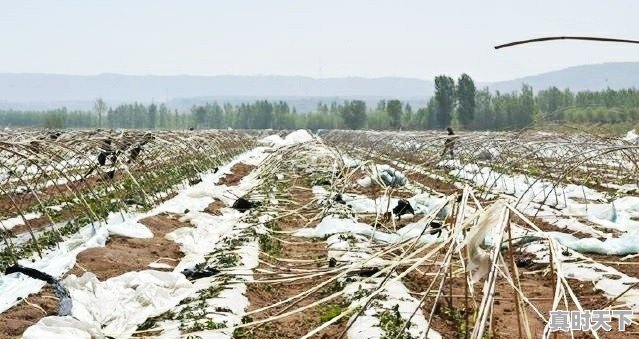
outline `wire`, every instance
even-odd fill
[[[639,40],[633,40],[612,38],[598,37],[576,36],[554,36],[550,37],[544,37],[532,39],[517,41],[504,44],[493,47],[496,49],[499,49],[523,44],[556,40],[582,40],[589,41],[610,42],[631,43],[635,44],[639,44]]]

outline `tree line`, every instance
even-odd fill
[[[93,111],[70,111],[65,108],[45,111],[30,111],[0,110],[0,124],[5,126],[61,128],[98,128],[183,129],[187,128],[208,129],[232,128],[237,129],[283,129],[306,128],[314,130],[321,129],[359,129],[392,130],[406,129],[415,130],[442,129],[450,126],[470,130],[514,130],[545,122],[596,123],[619,123],[639,120],[639,90],[631,89],[573,92],[569,89],[547,88],[534,93],[531,86],[524,84],[519,91],[504,93],[498,91],[492,92],[487,88],[477,89],[473,80],[469,75],[463,74],[456,80],[446,74],[435,77],[435,92],[426,105],[415,110],[409,103],[395,99],[379,101],[375,107],[368,107],[363,100],[350,100],[342,102],[319,103],[314,113],[299,114],[287,102],[262,100],[234,105],[227,103],[220,104],[216,102],[193,106],[189,112],[180,112],[165,105],[134,103],[110,107],[101,99],[96,100]]]

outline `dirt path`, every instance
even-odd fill
[[[262,250],[274,258],[262,254],[261,258],[270,264],[261,263],[255,271],[264,270],[286,274],[290,274],[292,270],[319,270],[328,268],[326,242],[319,240],[310,242],[308,238],[301,238],[286,234],[272,234],[279,239],[260,239]],[[299,338],[329,319],[329,311],[342,302],[341,300],[334,300],[328,305],[313,307],[289,317],[245,330],[256,338]],[[249,311],[265,307],[308,290],[330,278],[330,276],[308,279],[302,279],[287,283],[249,284],[247,293],[250,303]],[[283,211],[289,211],[296,210],[299,215],[309,218],[315,214],[317,206],[311,205],[305,208],[299,208],[312,202],[314,198],[309,180],[291,173],[287,171],[286,175],[293,175],[282,197],[289,201],[278,206]],[[263,319],[297,308],[305,306],[317,301],[333,293],[332,286],[328,287],[309,296],[294,304],[290,303],[270,309],[254,316],[252,320]],[[299,216],[290,215],[272,222],[271,230],[288,232],[297,230],[305,226],[306,222]],[[346,323],[343,321],[325,330],[316,337],[320,338],[335,338]],[[314,222],[306,225],[313,228],[318,222]],[[300,262],[284,262],[279,259]],[[302,261],[313,261],[307,263]]]

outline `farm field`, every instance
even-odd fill
[[[318,131],[199,131],[166,132],[85,130],[56,132],[37,131],[0,133],[0,270],[0,338],[55,338],[529,338],[638,338],[636,321],[639,304],[639,145],[631,139],[535,132],[473,132],[450,136],[436,132]],[[625,332],[616,331],[618,319],[611,320],[613,331],[550,332],[550,311],[599,310],[634,310]]]

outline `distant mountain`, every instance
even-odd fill
[[[387,98],[397,98],[408,101],[416,107],[423,106],[434,90],[433,81],[410,78],[389,77],[383,78],[371,78],[351,77],[318,79],[300,76],[235,76],[231,75],[215,76],[137,76],[113,74],[105,74],[90,76],[0,73],[0,108],[27,109],[43,109],[65,106],[71,109],[88,109],[96,98],[101,97],[111,106],[124,102],[167,102],[178,108],[187,108],[192,104],[215,100],[219,102],[244,102],[258,99],[285,100],[295,105],[301,113],[312,109],[321,101],[326,103],[348,99],[362,99],[370,103]],[[554,86],[576,90],[639,87],[639,62],[628,62],[578,66],[513,80],[490,83],[479,82],[478,87],[488,86],[492,90],[509,91],[518,90],[522,83],[528,83],[536,90]]]
[[[428,96],[433,92],[433,85],[431,81],[407,78],[367,78],[353,77],[318,79],[300,76],[138,76],[111,74],[104,74],[92,76],[57,75],[47,74],[0,74],[0,101],[15,102],[82,101],[103,97],[106,101],[163,101],[176,98],[211,97],[354,97],[395,97]]]
[[[532,86],[535,91],[553,86],[560,88],[569,88],[573,91],[592,90],[601,90],[609,87],[614,89],[627,88],[639,88],[639,62],[621,62],[619,63],[607,63],[577,66],[564,69],[507,81],[480,84],[488,87],[492,90],[507,91],[519,90],[522,84],[526,83]]]

